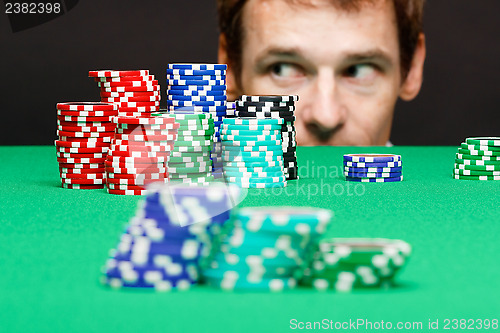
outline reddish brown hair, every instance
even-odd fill
[[[423,32],[423,9],[425,0],[388,0],[393,2],[395,10],[395,15],[397,20],[402,78],[405,79],[409,71],[420,33]],[[241,57],[243,45],[244,33],[242,23],[243,9],[248,0],[217,0],[217,5],[219,17],[219,27],[221,34],[225,37],[226,43],[225,47],[230,64],[237,77],[241,71]],[[372,3],[377,0],[330,0],[333,5],[341,10],[350,11],[355,11],[360,10],[361,6],[367,3]],[[308,2],[303,0],[288,0],[291,2]]]

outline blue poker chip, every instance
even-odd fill
[[[214,115],[213,112],[216,112],[215,116],[221,116],[225,115],[226,110],[226,106],[176,106],[168,105],[167,110],[171,111],[175,111],[179,110],[180,111],[201,112],[212,113],[210,114]]]
[[[166,82],[168,86],[184,85],[182,86],[217,86],[226,85],[226,81],[224,80],[169,80],[168,78]]]
[[[227,97],[224,93],[220,95],[199,96],[195,96],[175,95],[168,95],[167,98],[168,100],[187,101],[227,101]]]
[[[389,172],[391,173],[402,172],[402,167],[349,167],[345,166],[343,170],[348,172],[355,173],[364,172],[371,173],[375,172],[378,173],[384,173]]]
[[[183,107],[198,106],[224,106],[225,108],[225,102],[224,100],[220,101],[201,101],[181,100],[169,100],[171,99],[167,100],[167,105],[170,106],[179,106]]]
[[[358,163],[360,162],[371,163],[390,162],[394,162],[401,161],[401,157],[400,155],[388,154],[374,154],[371,153],[367,154],[348,154],[344,155],[344,161],[350,162],[354,162]]]
[[[346,177],[347,182],[348,181],[359,182],[373,183],[372,182],[380,183],[391,182],[398,182],[403,181],[403,176],[399,176],[401,177],[381,178],[360,178]]]
[[[210,91],[226,91],[227,87],[226,85],[168,85],[166,90],[177,90],[198,91],[203,91],[201,92]]]
[[[226,80],[226,76],[224,75],[181,75],[167,74],[166,77],[167,80]]]
[[[344,171],[344,176],[351,178],[393,178],[402,176],[402,172],[387,172],[383,173],[373,172],[372,173],[368,172],[350,172]]]
[[[349,162],[345,161],[344,160],[343,165],[348,167],[365,168],[388,168],[399,167],[403,166],[401,161],[393,162],[382,162],[378,163],[374,162],[373,163],[367,162]]]
[[[183,69],[167,69],[165,74],[176,75],[191,75],[195,76],[206,75],[226,75],[226,70],[203,70]]]
[[[112,260],[121,261],[129,261],[137,265],[160,265],[165,262],[168,263],[177,263],[185,265],[190,265],[199,263],[199,258],[188,260],[185,259],[180,256],[176,255],[172,256],[161,254],[151,254],[146,256],[144,263],[142,259],[137,258],[135,253],[129,251],[124,253],[117,253],[113,256]]]
[[[206,96],[226,96],[227,98],[225,90],[187,90],[173,89],[171,90],[166,90],[167,97],[168,96],[195,96],[199,97]]]
[[[225,64],[207,64],[187,63],[175,63],[171,64],[167,64],[167,69],[175,69],[194,70],[227,70],[227,65]]]

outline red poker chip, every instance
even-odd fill
[[[160,92],[158,91],[151,91],[149,92],[102,92],[100,93],[101,97],[107,98],[114,97],[112,98],[121,97],[130,97],[151,96],[160,96]]]
[[[57,103],[56,106],[57,110],[64,111],[94,111],[92,112],[101,111],[116,111],[117,107],[112,103],[98,102],[68,102],[64,103]]]
[[[118,106],[119,108],[126,107],[132,108],[147,107],[158,107],[160,106],[160,102],[158,101],[154,102],[117,102],[113,104],[119,105]]]
[[[109,185],[120,186],[118,185],[125,186],[145,186],[154,183],[164,183],[168,181],[168,177],[160,179],[125,179],[107,178],[107,184]]]
[[[153,157],[130,157],[116,156],[112,156],[108,155],[105,160],[109,162],[128,163],[135,163],[133,164],[142,163],[163,163],[167,161],[169,157],[163,157],[159,156]]]
[[[104,132],[71,132],[58,130],[56,134],[61,137],[88,138],[97,138],[110,137],[110,138],[114,137],[114,131]]]
[[[175,119],[168,117],[149,117],[145,118],[125,117],[113,117],[113,122],[118,124],[139,125],[155,125],[176,124],[172,127],[175,129],[178,129],[180,125],[179,123],[175,123]]]
[[[154,152],[155,151],[146,151],[126,150],[128,151],[113,150],[109,151],[109,156],[115,156],[132,157],[149,158],[162,157],[166,157],[170,156],[170,151],[165,149],[166,150]],[[173,146],[170,148],[173,149]]]
[[[147,81],[141,80],[137,80],[139,81],[128,81],[108,82],[97,82],[98,87],[110,88],[115,87],[134,87],[149,86],[153,86],[158,85],[158,80]]]
[[[104,167],[104,163],[59,163],[59,168],[72,169],[80,169],[83,171],[80,172],[85,172],[84,170],[99,169],[103,168]],[[74,172],[72,173],[76,173],[78,172]]]
[[[103,154],[107,154],[108,150],[109,150],[109,146],[105,147],[84,148],[64,147],[57,147],[57,145],[56,144],[57,150],[57,152],[63,153],[76,154],[93,154],[98,153]]]
[[[67,184],[63,183],[62,186],[62,188],[71,189],[80,189],[84,190],[99,189],[104,189],[105,187],[105,185],[103,184],[99,185],[95,185],[71,184]]]
[[[68,158],[58,157],[56,162],[67,164],[104,164],[105,158]]]
[[[97,82],[113,82],[134,81],[150,81],[154,80],[154,75],[145,75],[143,76],[129,76],[109,77],[96,77],[93,79]]]
[[[112,117],[116,115],[116,113],[113,113],[115,114],[109,116],[95,117],[90,117],[82,116],[84,117],[78,116],[68,116],[58,115],[57,117],[59,121],[64,122],[96,122],[105,123],[110,122],[112,121]]]
[[[66,158],[105,158],[107,155],[107,153],[90,153],[86,154],[84,153],[68,153],[56,152],[57,157]]]
[[[156,124],[132,124],[120,123],[118,124],[117,125],[117,129],[124,130],[134,130],[138,129],[152,131],[150,130],[157,131],[161,131],[168,130],[173,132],[176,133],[178,132],[179,125],[176,125],[176,123]],[[151,118],[155,118],[153,117],[148,117]]]
[[[74,148],[102,148],[109,147],[110,145],[110,139],[109,142],[101,141],[88,142],[86,141],[67,141],[55,140],[55,146],[57,147]]]
[[[159,146],[141,146],[137,145],[133,146],[125,145],[112,145],[111,147],[110,145],[110,150],[115,151],[126,152],[130,151],[151,152],[162,152],[170,148],[171,145]]]
[[[128,191],[120,190],[113,190],[108,188],[107,191],[109,194],[120,195],[136,195],[140,196],[149,194],[147,190],[126,190]]]
[[[128,134],[124,134],[116,133],[115,135],[115,139],[117,140],[134,141],[154,141],[152,142],[161,141],[159,142],[166,141],[175,141],[176,137],[176,136],[170,134],[154,135]]]
[[[58,141],[64,142],[68,142],[73,144],[92,144],[90,145],[96,144],[100,144],[104,143],[108,144],[112,141],[113,137],[113,136],[100,137],[96,138],[88,138],[75,137],[59,136],[59,140]]]
[[[98,185],[105,184],[106,180],[104,179],[71,179],[61,178],[62,183],[66,184],[70,184],[91,185]]]
[[[108,189],[115,190],[144,190],[146,189],[145,186],[135,185],[123,185],[108,183],[107,185]]]
[[[57,110],[57,115],[60,116],[83,117],[109,117],[116,116],[118,112],[118,108],[116,105],[116,109],[112,111],[69,111]]]
[[[150,114],[155,112],[159,112],[160,108],[156,106],[154,107],[123,107],[123,106],[119,108],[118,116],[123,116],[123,114],[129,113],[133,113],[135,114],[140,113],[141,116],[150,117],[152,116]],[[137,117],[139,116],[135,116],[133,117]]]
[[[129,146],[133,148],[131,149],[136,149],[136,147],[166,147],[171,145],[176,141],[134,141],[117,139],[113,139],[111,143],[111,144],[116,145],[125,146]]]
[[[102,100],[106,102],[114,103],[127,102],[156,102],[161,100],[161,95],[156,95],[158,96],[148,96],[128,97],[102,97]]]
[[[110,132],[115,130],[116,126],[117,125],[110,123],[110,125],[104,126],[95,127],[75,126],[64,126],[60,125],[56,128],[60,131],[75,132]]]
[[[71,168],[59,167],[59,169],[60,173],[75,174],[97,174],[101,173],[103,174],[105,173],[105,169],[104,167],[94,168]]]
[[[145,169],[128,168],[122,167],[121,168],[117,167],[106,167],[106,173],[109,174],[113,174],[117,175],[118,174],[124,176],[132,176],[136,178],[140,178],[140,176],[147,176],[153,174],[159,174],[163,173],[167,174],[167,178],[168,176],[168,172],[164,169],[145,168]]]
[[[109,126],[113,124],[110,117],[110,121],[101,122],[93,121],[67,121],[58,119],[57,121],[57,125],[60,126],[66,126],[87,127],[98,127]]]
[[[168,172],[154,173],[145,173],[137,174],[123,173],[119,173],[107,172],[105,176],[109,179],[135,180],[156,179],[161,179],[168,178],[169,175]]]
[[[166,135],[172,137],[171,141],[176,139],[177,131],[173,132],[174,131],[169,129],[157,130],[150,130],[143,128],[129,129],[117,128],[116,132],[117,134],[130,135],[154,136],[159,136]]]
[[[111,70],[107,69],[109,70],[93,70],[89,71],[89,77],[112,77],[131,76],[145,76],[149,75],[149,70]]]
[[[101,92],[143,92],[156,91],[160,91],[160,86],[158,85],[155,85],[151,86],[142,86],[136,87],[132,86],[124,87],[100,87]]]
[[[93,174],[89,173],[78,174],[70,173],[60,173],[60,177],[64,179],[102,179],[106,178],[104,173],[97,173]]]
[[[150,117],[150,115],[152,112],[147,111],[141,112],[143,111],[138,111],[136,112],[120,112],[119,111],[118,116],[123,117]]]

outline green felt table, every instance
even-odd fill
[[[412,257],[398,278],[399,287],[387,290],[361,290],[349,294],[330,292],[323,293],[301,288],[293,291],[280,293],[222,292],[202,285],[186,292],[160,293],[106,289],[99,284],[100,268],[104,263],[110,248],[114,247],[125,224],[134,215],[139,197],[111,196],[103,190],[69,190],[61,189],[54,147],[0,147],[0,269],[0,332],[283,332],[294,331],[289,323],[293,319],[303,322],[327,319],[336,322],[363,319],[374,322],[421,322],[426,332],[429,320],[438,320],[442,331],[445,319],[492,319],[500,317],[500,210],[500,181],[459,181],[451,178],[456,147],[394,147],[390,148],[330,147],[300,147],[298,151],[301,179],[290,182],[286,192],[257,189],[249,192],[240,206],[285,205],[322,207],[333,210],[336,215],[326,236],[347,237],[378,237],[404,239],[413,246]],[[397,153],[402,155],[405,179],[402,183],[368,184],[360,185],[345,182],[342,177],[342,154],[357,152]]]

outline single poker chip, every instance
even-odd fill
[[[68,116],[58,115],[57,117],[58,121],[63,122],[67,122],[86,123],[94,123],[99,122],[97,123],[105,124],[111,122],[112,118],[115,114],[113,116],[93,117]]]
[[[129,76],[109,77],[96,77],[94,78],[95,82],[112,82],[133,81],[151,81],[155,79],[154,75],[146,75],[144,76]]]
[[[154,102],[115,102],[114,104],[118,106],[120,110],[122,107],[133,108],[146,107],[144,108],[151,107],[158,107],[160,106],[160,102],[158,101]]]
[[[60,177],[63,179],[103,179],[105,178],[105,174],[103,173],[98,173],[94,174],[88,173],[79,174],[69,173],[60,173]]]
[[[491,164],[481,165],[471,164],[455,163],[454,167],[456,168],[454,169],[465,170],[486,171],[500,171],[500,163],[495,164]]]
[[[491,146],[481,145],[477,145],[462,143],[461,146],[462,149],[466,149],[471,151],[478,150],[485,151],[500,152],[500,146]]]
[[[149,157],[134,157],[116,156],[108,155],[106,159],[106,161],[110,162],[127,163],[162,163],[167,161],[168,157],[161,156]]]
[[[86,171],[84,170],[83,169],[99,169],[104,167],[104,163],[59,163],[59,168],[76,169],[82,169],[81,171],[82,172]],[[75,170],[73,173],[77,173]]]
[[[131,86],[121,87],[122,86],[115,87],[100,87],[101,92],[143,92],[156,91],[160,91],[160,86],[158,85],[149,85],[145,86]]]
[[[159,142],[167,141],[171,141],[175,140],[176,136],[168,134],[156,135],[128,134],[124,134],[116,133],[115,135],[115,139],[117,140],[134,141],[145,141],[152,142],[161,141]]]
[[[227,85],[167,85],[167,90],[172,91],[170,90],[189,91],[222,91],[225,93],[227,89]]]
[[[457,153],[455,157],[457,159],[467,160],[488,161],[500,161],[500,156],[496,156],[476,155],[472,155]]]
[[[285,122],[284,121],[283,119],[268,119],[246,118],[227,118],[229,119],[224,119],[223,124],[223,126],[228,125],[277,125],[281,125]],[[226,128],[230,130],[230,127]]]
[[[276,108],[279,110],[277,111],[286,110],[291,110],[291,111],[295,110],[295,102],[252,102],[240,101],[236,101],[235,104],[235,108],[238,110],[247,110],[245,111],[257,110],[263,111],[265,108],[272,108]],[[260,109],[264,108],[263,110]]]
[[[380,167],[384,168],[391,167],[389,168],[396,167],[400,167],[402,166],[402,161],[392,162],[348,162],[344,161],[343,164],[348,167],[353,167],[360,168],[358,167],[365,168],[380,168]]]
[[[454,160],[456,164],[464,165],[479,166],[487,166],[491,165],[500,167],[500,160],[492,160],[494,161],[489,160],[463,159],[458,159],[458,158]]]
[[[155,136],[162,136],[164,135],[169,136],[174,138],[172,139],[173,141],[176,137],[175,131],[167,129],[159,130],[149,130],[142,128],[129,129],[117,128],[116,130],[116,134],[131,135]]]
[[[119,153],[114,155],[119,155],[123,153],[139,152],[143,154],[150,153],[164,153],[169,152],[173,149],[173,144],[162,145],[156,146],[141,146],[137,145],[133,146],[127,145],[116,145],[114,144],[110,146],[110,150],[115,153]]]
[[[129,146],[131,150],[138,150],[144,148],[158,147],[161,149],[170,147],[173,143],[173,141],[134,141],[117,139],[113,139],[111,143],[112,145],[125,146]]]
[[[226,149],[219,154],[222,157],[237,157],[239,156],[244,157],[249,156],[253,157],[266,156],[279,156],[283,157],[281,150],[263,150],[261,151],[257,150],[253,151],[235,150],[230,150]]]
[[[132,81],[104,82],[97,82],[98,87],[110,88],[115,87],[135,87],[150,86],[154,86],[158,85],[158,81],[157,80],[149,81],[140,80],[138,81]]]
[[[466,175],[454,174],[453,177],[458,180],[478,180],[485,181],[496,180],[500,180],[500,176],[486,175]]]
[[[183,124],[199,124],[197,123],[204,124],[202,123],[206,121],[206,122],[213,123],[213,120],[210,114],[206,113],[182,112],[178,111],[180,112],[176,112],[167,113],[162,115],[162,117],[169,119],[175,119],[175,121],[180,123]]]
[[[171,64],[167,64],[167,70],[216,70],[220,70],[224,71],[228,69],[226,64],[209,64],[187,63],[173,63]]]
[[[282,165],[272,166],[267,165],[262,167],[248,166],[231,167],[225,164],[224,167],[224,171],[235,172],[251,173],[254,172],[264,172],[268,173],[275,172],[281,172],[284,170],[283,169]]]
[[[108,188],[113,189],[120,189],[124,190],[129,189],[136,189],[141,190],[146,188],[143,187],[153,183],[164,183],[168,182],[168,176],[162,178],[134,179],[107,178]],[[131,186],[138,186],[142,188],[135,188]]]
[[[60,173],[67,174],[78,174],[82,175],[83,174],[98,174],[100,173],[104,174],[105,170],[105,168],[104,167],[96,168],[71,168],[59,167],[59,169]]]
[[[60,125],[56,127],[59,131],[74,132],[109,132],[114,131],[116,125],[115,125],[111,123],[109,125],[105,126],[94,127],[80,126],[64,126]]]
[[[167,79],[166,82],[168,86],[222,86],[226,84],[226,80],[225,79],[215,80],[183,80]]]
[[[253,124],[246,124],[232,125],[227,123],[227,121],[221,125],[221,131],[250,131],[254,132],[273,131],[281,131],[281,125],[277,124],[269,124],[265,125]],[[237,118],[232,118],[235,119]]]
[[[62,183],[66,184],[70,184],[89,185],[98,185],[105,184],[106,180],[104,179],[71,179],[61,178]]]
[[[211,184],[210,183],[215,181],[215,178],[212,176],[207,176],[207,177],[187,178],[171,178],[170,181],[172,183],[192,184],[198,184],[207,186]]]
[[[210,147],[206,146],[181,146],[175,145],[174,148],[173,152],[177,152],[182,153],[182,152],[187,153],[192,152],[190,153],[199,152],[209,153],[210,151]]]
[[[364,178],[350,177],[346,177],[347,182],[348,181],[359,182],[367,182],[365,183],[372,182],[382,183],[387,182],[398,182],[403,181],[403,176],[398,176],[400,177],[380,178]]]
[[[279,167],[283,167],[283,161],[268,161],[262,162],[240,161],[235,161],[233,162],[224,162],[224,168],[242,168],[242,167],[250,169],[255,168]]]
[[[57,116],[74,117],[105,117],[112,117],[117,115],[118,113],[118,107],[116,107],[116,109],[112,111],[71,111],[57,110]]]
[[[161,96],[157,95],[159,96],[148,96],[128,97],[101,97],[104,102],[116,103],[129,102],[156,102],[161,100]]]
[[[224,83],[226,79],[226,75],[187,75],[171,74],[167,73],[166,76],[167,81],[176,80],[184,80],[193,81],[191,80],[199,81],[203,81],[207,80],[209,81],[213,80],[224,81]]]
[[[289,120],[295,120],[295,116],[290,116],[279,113],[265,112],[258,113],[240,111],[236,111],[236,117],[243,118],[247,118],[268,119],[270,118],[275,119],[282,119],[286,121]]]
[[[278,130],[265,130],[261,131],[251,130],[234,130],[222,129],[220,133],[221,135],[246,136],[267,136],[271,135],[276,136],[281,135],[281,132]]]
[[[186,112],[216,112],[215,116],[220,117],[220,116],[224,116],[226,111],[226,106],[176,106],[168,105],[167,108],[168,111],[173,112],[185,111]]]
[[[226,70],[206,70],[186,69],[172,69],[170,68],[166,70],[166,74],[175,75],[185,75],[190,76],[195,75],[193,76],[206,75],[226,75]]]
[[[62,111],[83,111],[96,112],[100,111],[102,112],[109,111],[116,111],[117,107],[111,103],[95,102],[67,102],[63,103],[57,103],[56,106],[57,110]]]
[[[122,195],[134,195],[132,196],[139,195],[137,196],[147,195],[149,191],[145,190],[119,190],[107,189],[107,191],[109,194]]]
[[[74,132],[57,130],[56,134],[61,137],[65,137],[86,138],[96,138],[111,137],[115,136],[113,131],[105,132]]]
[[[173,167],[169,164],[167,168],[169,173],[172,174],[178,174],[199,173],[207,173],[211,171],[213,167],[206,165],[208,166],[192,167]]]
[[[392,168],[388,167],[387,168],[381,167],[366,168],[348,167],[344,167],[344,171],[351,173],[357,173],[361,172],[370,173],[389,173],[402,172],[402,167],[396,167]]]
[[[167,100],[174,102],[174,101],[185,102],[219,102],[226,103],[227,99],[227,95],[220,95],[198,96],[194,96],[174,95],[167,95]],[[207,104],[210,105],[212,104]]]
[[[382,173],[362,172],[350,172],[344,171],[344,176],[351,178],[393,178],[402,176],[402,172],[390,172]]]
[[[399,155],[387,154],[346,154],[348,155],[344,155],[344,161],[360,163],[360,162],[369,163],[393,162],[401,161],[401,156]]]
[[[495,157],[498,159],[500,159],[500,151],[494,151],[478,150],[474,150],[459,148],[458,151],[458,153],[463,155],[482,156],[486,156]]]
[[[243,188],[258,188],[262,189],[267,188],[283,188],[287,186],[287,182],[285,180],[284,182],[270,183],[246,183],[236,182],[235,184]]]
[[[254,147],[255,146],[279,146],[281,149],[281,138],[277,138],[279,139],[270,140],[252,141],[239,141],[235,140],[229,141],[222,141],[223,147],[230,146],[246,146],[244,147],[250,146]]]
[[[160,96],[160,92],[158,91],[147,91],[145,92],[100,92],[100,96],[106,98],[131,97],[135,97],[154,96]]]
[[[284,176],[280,176],[276,177],[225,177],[228,182],[240,183],[244,184],[245,183],[251,184],[252,183],[277,183],[284,182],[286,181]]]
[[[103,122],[91,121],[66,121],[57,119],[57,125],[59,126],[68,127],[66,126],[75,127],[105,127],[107,126],[114,127],[114,124],[110,121]]]
[[[196,155],[192,156],[183,156],[179,157],[175,156],[171,156],[169,160],[169,164],[176,163],[191,163],[198,162],[198,163],[211,161],[209,156],[199,155]]]
[[[149,158],[162,157],[164,158],[169,156],[170,152],[164,150],[159,152],[143,151],[136,151],[132,150],[126,151],[116,151],[112,150],[108,156],[119,156],[128,157]]]
[[[272,155],[273,154],[282,155],[283,151],[281,145],[267,146],[266,145],[262,146],[245,146],[233,145],[234,142],[228,141],[222,141],[223,147],[222,151],[228,153],[232,154],[236,154],[236,155],[242,152],[268,152],[273,151]]]
[[[173,122],[168,122],[164,124],[135,124],[119,123],[118,129],[125,130],[123,129],[133,130],[137,129],[150,130],[176,130],[179,126],[174,124]]]
[[[105,158],[68,158],[58,157],[56,162],[67,164],[95,164],[104,163]]]
[[[153,117],[145,118],[125,117],[117,117],[113,119],[114,123],[118,124],[141,125],[157,125],[172,124],[176,121],[172,118],[164,117]],[[174,125],[174,129],[180,127]]]
[[[281,140],[281,134],[273,135],[250,135],[246,136],[240,135],[231,135],[221,134],[220,136],[222,140],[229,141],[240,141],[244,142],[251,141],[277,141]]]
[[[145,76],[149,75],[149,70],[93,70],[89,71],[89,77],[112,77],[131,76]]]
[[[178,130],[178,137],[195,137],[197,136],[210,137],[215,134],[213,133],[216,132],[212,129],[208,130],[201,129],[199,130],[183,130],[181,125],[179,132]]]
[[[106,166],[106,172],[109,174],[117,174],[134,176],[138,178],[142,175],[159,174],[163,173],[167,175],[167,171],[166,169],[150,167],[141,168],[125,167],[114,167]]]
[[[161,180],[165,178],[168,178],[168,174],[167,172],[157,173],[146,173],[136,174],[118,173],[114,173],[108,172],[106,175],[108,179],[121,180],[119,179],[128,180]]]
[[[110,146],[110,143],[105,141],[94,141],[90,142],[82,141],[67,141],[55,140],[55,146],[57,147],[74,148],[106,148]]]
[[[169,161],[168,166],[168,167],[179,168],[185,167],[192,168],[212,167],[213,165],[213,161],[211,160],[206,160],[208,161],[192,162],[175,162]]]
[[[188,90],[172,89],[170,90],[166,90],[167,97],[177,98],[180,97],[211,97],[226,98],[227,100],[226,91],[224,90]]]
[[[183,141],[178,139],[178,140],[175,141],[175,145],[178,147],[182,147],[187,146],[187,147],[196,146],[211,146],[212,144],[212,140],[191,141]]]
[[[69,154],[107,154],[109,147],[105,147],[85,148],[75,148],[61,147],[57,147],[56,149],[58,153]]]
[[[237,111],[249,113],[256,114],[266,113],[280,115],[289,116],[293,116],[293,114],[295,110],[295,106],[280,107],[272,106],[259,106],[261,107],[255,106],[238,106],[238,104],[237,103],[236,110]]]
[[[495,147],[500,147],[500,137],[470,137],[472,138],[467,138],[466,141],[467,144],[484,146]]]
[[[454,174],[458,175],[471,176],[500,176],[500,170],[498,171],[487,171],[485,170],[481,171],[477,170],[457,169],[455,167],[454,172]]]
[[[281,96],[279,95],[273,96],[274,95],[255,96],[247,95],[243,95],[239,97],[239,100],[245,102],[273,102],[277,103],[282,102],[295,102],[299,100],[299,96],[295,95],[285,95]]]
[[[93,185],[75,184],[67,184],[63,183],[61,188],[72,189],[90,190],[97,189],[104,189],[105,185],[103,184]]]
[[[280,177],[284,177],[284,173],[283,170],[271,172],[261,172],[257,171],[253,172],[231,171],[228,171],[224,170],[223,174],[230,179],[236,178],[253,179],[254,177],[259,178],[267,178]]]
[[[202,156],[207,159],[210,159],[210,150],[186,151],[175,151],[175,150],[171,152],[171,158],[179,157],[192,156]]]

